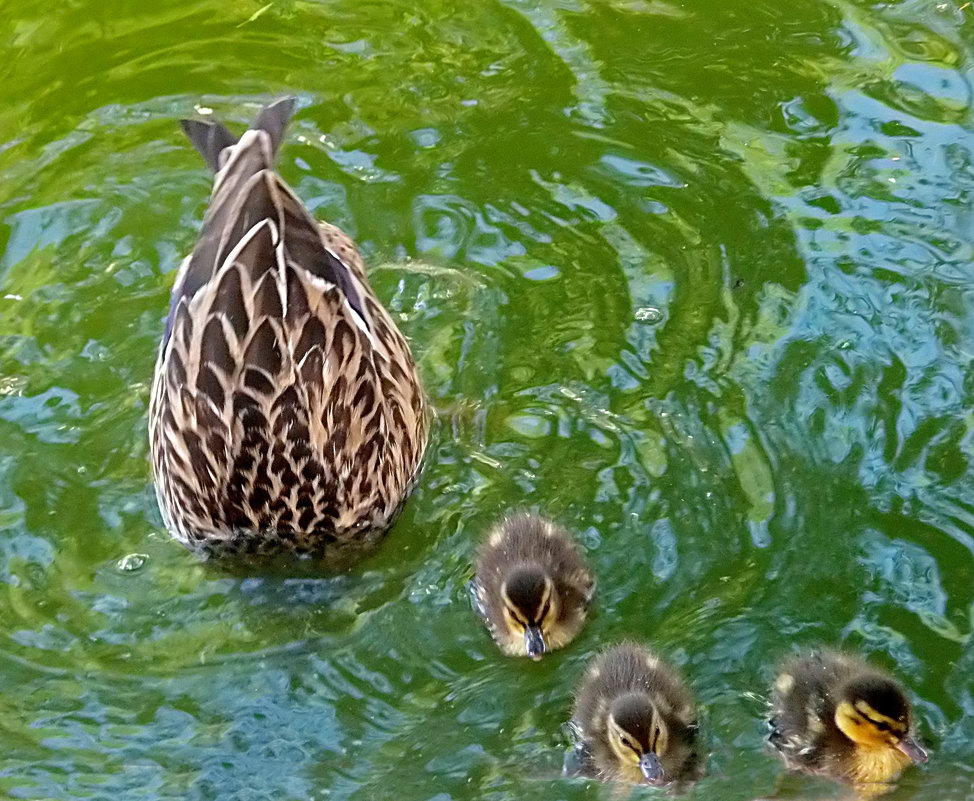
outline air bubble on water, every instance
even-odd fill
[[[135,572],[141,569],[149,559],[148,554],[133,553],[125,556],[120,559],[117,564],[118,570],[122,572]]]
[[[651,324],[660,322],[663,318],[663,312],[658,308],[651,306],[643,306],[636,309],[635,314],[635,319],[640,322],[650,323]]]

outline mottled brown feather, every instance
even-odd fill
[[[194,144],[220,167],[196,248],[180,267],[156,369],[150,409],[150,443],[160,505],[171,534],[186,546],[212,552],[320,551],[325,558],[370,545],[394,520],[418,474],[430,426],[427,403],[408,344],[371,289],[355,244],[335,226],[317,223],[274,170],[273,161],[290,110],[277,103],[261,114],[259,126],[217,152],[206,150],[236,140],[220,133]]]

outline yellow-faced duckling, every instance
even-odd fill
[[[547,519],[528,513],[520,513],[504,520],[489,532],[476,560],[476,575],[472,585],[475,608],[486,623],[494,639],[503,652],[511,656],[527,656],[538,660],[545,652],[563,647],[575,637],[583,626],[594,588],[594,579],[578,548],[565,530]]]
[[[660,786],[698,778],[700,763],[696,742],[698,729],[696,709],[692,694],[681,676],[650,650],[631,643],[616,646],[596,657],[584,676],[576,696],[572,725],[576,733],[582,772],[606,780]]]
[[[429,430],[427,402],[408,343],[369,285],[361,256],[352,241],[336,227],[318,223],[275,170],[274,162],[295,103],[284,99],[263,109],[252,128],[238,138],[217,121],[184,121],[183,129],[214,173],[214,186],[197,244],[178,270],[155,373],[149,413],[149,437],[160,508],[173,536],[188,547],[211,553],[280,551],[319,552],[324,558],[367,548],[392,524],[419,473]]]
[[[886,674],[855,657],[823,649],[793,660],[784,665],[773,686],[770,743],[790,770],[823,775],[860,786],[877,785],[891,781],[909,764],[927,762],[927,755],[914,738],[911,704],[900,685]]]

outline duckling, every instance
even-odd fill
[[[661,786],[695,779],[699,776],[700,763],[697,747],[698,722],[693,696],[681,676],[650,650],[632,643],[622,643],[594,658],[577,691],[572,722],[583,772],[605,780]]]
[[[828,650],[820,650],[792,660],[783,666],[773,685],[770,743],[790,770],[822,775],[860,786],[888,783],[910,764],[927,762],[927,754],[914,738],[911,705],[900,685],[887,675],[856,657]]]
[[[503,520],[489,532],[476,560],[476,574],[472,586],[474,605],[503,653],[512,656],[527,656],[538,661],[545,652],[566,646],[576,636],[584,624],[595,584],[591,571],[567,531],[547,519],[528,513],[520,513]]]
[[[428,406],[409,345],[369,285],[362,258],[351,239],[335,226],[317,222],[273,166],[295,103],[291,98],[267,106],[239,140],[218,121],[183,121],[183,129],[215,175],[213,190],[196,247],[179,268],[156,366],[149,411],[149,435],[158,499],[168,529],[185,546],[209,554],[284,551],[319,554],[324,560],[367,549],[393,523],[419,473],[429,433]]]

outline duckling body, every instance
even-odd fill
[[[595,584],[591,571],[567,531],[548,520],[533,514],[521,513],[505,519],[489,532],[476,558],[476,575],[472,586],[475,607],[503,652],[511,656],[528,656],[538,660],[545,652],[565,646],[576,636],[584,624]]]
[[[696,740],[698,727],[694,698],[681,676],[650,650],[631,643],[624,643],[610,649],[594,659],[583,678],[576,695],[573,717],[573,726],[577,734],[583,772],[605,780],[632,783],[646,783],[659,786],[692,780],[698,777],[700,763]]]
[[[873,785],[889,782],[912,762],[926,762],[927,755],[914,739],[911,705],[902,688],[888,675],[853,656],[824,650],[795,659],[784,665],[775,682],[773,690],[770,743],[790,770],[822,775],[858,785]]]
[[[372,291],[355,244],[335,226],[319,225],[274,170],[274,160],[294,105],[288,99],[267,107],[239,141],[220,123],[185,121],[184,130],[215,173],[214,188],[195,249],[179,268],[155,372],[150,409],[150,445],[160,507],[171,534],[185,546],[211,553],[290,551],[332,554],[370,546],[394,520],[417,476],[426,445],[429,424],[426,400],[408,344]]]

